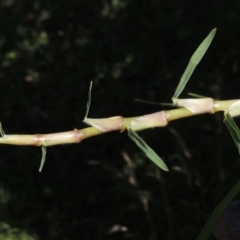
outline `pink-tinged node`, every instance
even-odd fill
[[[214,113],[213,109],[214,105],[213,99],[211,98],[201,98],[199,99],[173,99],[174,104],[175,104],[180,107],[183,107],[187,109],[193,113],[195,114],[208,113]]]
[[[105,118],[96,119],[86,118],[84,121],[84,122],[93,127],[97,129],[102,132],[106,132],[118,130],[122,130],[122,120],[123,120],[121,116],[115,116],[117,117]]]
[[[157,113],[150,114],[135,118],[130,124],[129,127],[130,128],[135,131],[136,131],[148,128],[159,127],[163,127],[167,125],[168,123],[168,122],[166,118],[164,110],[159,112],[155,112]]]

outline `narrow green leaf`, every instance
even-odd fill
[[[92,86],[92,82],[91,80],[88,94],[88,98],[86,108],[86,113],[84,119],[84,121],[87,117],[89,112],[91,101],[91,92]]]
[[[46,158],[46,146],[42,146],[42,156],[40,165],[39,172],[41,172],[45,162]]]
[[[138,147],[145,153],[148,158],[152,161],[159,167],[163,170],[168,171],[168,168],[161,158],[153,151],[153,149],[148,146],[145,142],[135,131],[130,128],[128,130],[128,135],[131,140],[135,142]]]
[[[193,93],[188,93],[188,95],[196,98],[207,98],[209,97],[205,96]]]
[[[173,103],[161,103],[150,101],[139,99],[135,99],[135,101],[145,103],[154,105],[167,106],[174,107]]]
[[[5,133],[2,127],[1,121],[0,123],[0,133],[1,137],[5,137]]]
[[[208,239],[208,238],[210,235],[214,226],[218,220],[219,218],[223,213],[226,208],[235,196],[236,196],[240,189],[240,180],[225,197],[215,209],[212,213],[207,222],[201,231],[199,235],[196,240],[203,240]]]
[[[240,155],[240,131],[238,127],[233,119],[229,113],[226,113],[225,116],[224,122],[228,129],[234,141]]]
[[[194,53],[191,58],[188,65],[183,74],[178,85],[172,98],[178,98],[181,93],[182,92],[191,76],[197,65],[199,63],[206,52],[212,41],[214,37],[216,32],[216,28],[209,33],[209,34],[200,45]]]

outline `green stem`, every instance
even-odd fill
[[[87,138],[91,137],[108,132],[113,131],[120,131],[122,132],[127,129],[130,128],[136,131],[157,127],[163,127],[167,125],[171,121],[186,117],[194,116],[200,114],[209,113],[209,109],[204,112],[193,112],[185,108],[179,108],[171,110],[162,111],[146,115],[136,117],[124,118],[120,116],[108,118],[100,119],[87,119],[83,120],[88,124],[94,126],[78,130],[77,128],[72,131],[63,132],[47,134],[23,135],[8,135],[2,134],[2,137],[0,137],[0,144],[18,145],[25,146],[27,145],[32,146],[48,146],[64,144],[78,143]],[[220,111],[227,111],[233,103],[240,100],[227,100],[225,101],[213,101],[213,106],[211,112],[214,113]]]

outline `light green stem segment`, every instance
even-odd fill
[[[26,145],[35,146],[47,146],[67,144],[78,143],[85,139],[101,134],[112,131],[123,131],[130,127],[132,130],[137,131],[157,127],[162,127],[167,126],[168,122],[182,118],[193,116],[200,114],[207,113],[214,113],[220,111],[229,112],[231,116],[231,111],[235,117],[240,100],[213,101],[212,108],[213,109],[209,109],[209,106],[206,106],[206,111],[203,111],[204,107],[205,106],[201,106],[198,112],[196,108],[191,112],[192,106],[188,110],[188,102],[196,103],[190,99],[185,99],[186,107],[166,111],[162,111],[146,115],[136,117],[124,118],[120,116],[108,118],[98,119],[87,119],[83,120],[88,124],[94,126],[78,130],[77,128],[72,131],[63,132],[47,134],[23,135],[6,135],[1,128],[2,136],[0,139],[0,144],[4,144],[26,146]],[[206,102],[201,99],[201,103]],[[199,103],[196,104],[199,106]]]
[[[63,132],[48,134],[23,135],[4,135],[4,136],[0,138],[0,144],[18,145],[25,146],[29,145],[36,146],[48,146],[65,144],[78,143],[84,139],[87,138],[101,134],[102,134],[102,132],[93,127],[89,127],[84,129],[79,130],[75,129],[72,131]]]

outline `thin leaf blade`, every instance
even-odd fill
[[[203,240],[208,239],[208,238],[210,235],[214,226],[220,217],[223,213],[226,208],[235,196],[236,196],[240,189],[240,180],[224,198],[220,203],[215,209],[212,213],[207,222],[201,231],[199,235],[196,240]]]
[[[182,92],[191,76],[197,65],[199,63],[209,47],[216,33],[216,28],[212,30],[199,46],[192,56],[182,76],[178,85],[172,98],[172,99],[177,98],[178,98],[181,93]]]
[[[87,117],[89,112],[91,101],[91,94],[92,86],[92,82],[91,80],[88,94],[88,98],[86,108],[86,113],[84,119],[84,121]]]
[[[39,172],[41,172],[45,162],[46,158],[46,146],[42,146],[42,156],[40,165],[39,170]]]
[[[234,141],[240,155],[240,131],[238,127],[233,119],[229,113],[226,113],[225,116],[224,122],[228,129]]]
[[[188,95],[193,97],[196,98],[207,98],[207,96],[196,94],[194,93],[190,93],[189,91]]]
[[[128,135],[131,140],[136,143],[137,146],[145,153],[147,157],[159,167],[163,170],[165,171],[169,171],[167,166],[161,158],[155,153],[153,149],[148,146],[145,142],[135,131],[130,128],[128,130]]]
[[[5,133],[2,127],[1,121],[0,123],[0,133],[1,137],[5,137]]]
[[[144,103],[155,105],[166,106],[174,107],[173,103],[162,103],[164,102],[161,103],[150,101],[139,99],[136,98],[135,101],[139,102]]]

